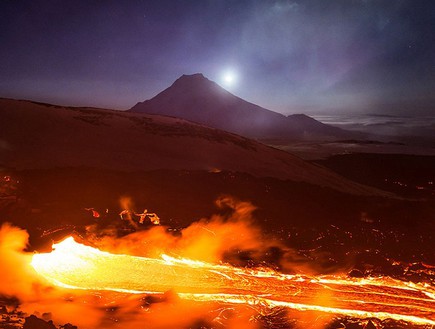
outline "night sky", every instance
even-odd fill
[[[136,103],[152,97],[170,85],[180,75],[200,72],[242,98],[272,110],[284,113],[344,113],[435,114],[435,0],[367,0],[221,1],[217,0],[181,1],[39,1],[1,0],[0,7],[0,96],[66,105],[128,109]]]

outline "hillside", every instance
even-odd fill
[[[98,109],[62,107],[25,101],[0,99],[0,166],[6,168],[15,170],[84,167],[130,171],[147,171],[159,169],[178,170],[232,171],[245,173],[259,177],[271,177],[333,188],[343,192],[358,194],[379,193],[374,190],[347,180],[320,166],[308,163],[297,157],[290,154],[242,137],[175,118]]]

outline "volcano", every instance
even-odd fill
[[[128,111],[152,114],[157,114],[181,118],[251,138],[262,139],[288,139],[292,140],[349,138],[352,133],[322,123],[304,114],[298,114],[287,116],[266,109],[235,96],[201,74],[197,73],[192,75],[184,75],[179,78],[168,88],[149,100],[138,103]]]

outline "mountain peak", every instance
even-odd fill
[[[172,86],[180,87],[184,86],[188,88],[193,88],[191,87],[198,88],[199,86],[215,84],[213,82],[208,79],[201,73],[197,73],[189,75],[184,74],[175,81]]]
[[[198,79],[205,79],[209,80],[201,73],[194,73],[196,74],[187,75],[189,74],[184,74],[178,79],[176,80],[185,79],[183,80]]]
[[[168,95],[171,97],[186,97],[189,95],[192,97],[209,97],[213,95],[225,93],[226,91],[221,87],[214,82],[205,77],[202,73],[197,73],[189,75],[184,74],[177,79],[170,87],[163,91],[160,95]]]

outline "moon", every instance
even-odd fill
[[[236,85],[237,81],[237,76],[235,72],[233,71],[228,70],[228,71],[223,72],[221,79],[223,87],[232,87]]]

